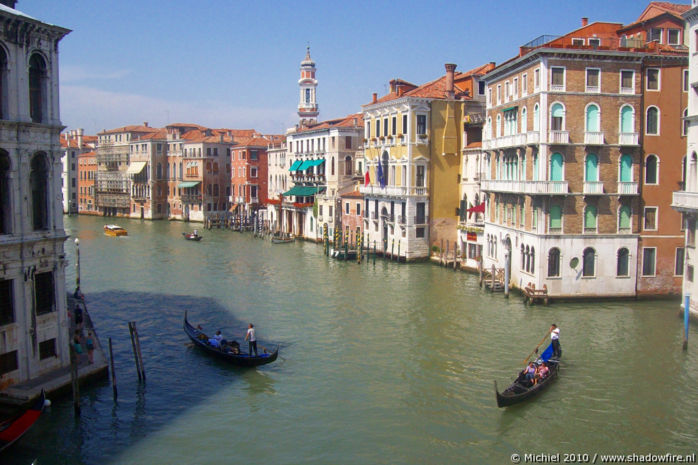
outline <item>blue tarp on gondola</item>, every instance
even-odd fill
[[[541,355],[540,357],[543,361],[547,362],[553,355],[553,347],[552,342],[547,348]]]

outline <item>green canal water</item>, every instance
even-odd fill
[[[69,399],[57,400],[35,428],[3,459],[3,463],[36,464],[426,464],[507,464],[512,453],[694,453],[698,439],[698,331],[691,328],[688,352],[682,351],[683,329],[677,301],[585,302],[526,307],[516,295],[509,299],[480,290],[475,276],[424,263],[405,265],[378,260],[360,265],[327,259],[318,245],[302,242],[278,245],[244,234],[221,230],[203,231],[203,242],[184,241],[181,233],[198,226],[176,222],[117,221],[130,232],[127,238],[107,238],[103,233],[104,218],[66,217],[66,232],[80,238],[82,288],[101,340],[114,339],[119,397],[115,404],[108,381],[82,389],[82,416],[75,420]],[[508,409],[496,408],[493,381],[505,386],[553,321],[562,329],[563,363],[559,380],[534,401]],[[181,324],[185,309],[191,321],[241,340],[248,322],[254,322],[262,345],[280,344],[282,354],[274,364],[244,371],[211,359],[189,345]],[[138,384],[126,326],[136,320],[141,336],[147,383]],[[72,237],[65,245],[72,264],[74,249]]]

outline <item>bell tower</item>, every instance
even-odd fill
[[[316,95],[317,80],[315,78],[316,70],[315,65],[310,56],[309,46],[307,49],[306,55],[300,66],[300,78],[298,82],[300,89],[300,98],[298,108],[298,113],[301,125],[313,124],[317,122],[317,117],[319,113]]]

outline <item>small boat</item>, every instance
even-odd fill
[[[113,224],[109,224],[104,226],[104,231],[106,235],[114,237],[122,236],[126,236],[128,235],[127,230],[117,225]]]
[[[191,233],[185,233],[183,232],[182,234],[186,240],[196,241],[200,241],[203,237],[204,236],[199,235],[197,231],[195,231]]]
[[[0,421],[0,453],[18,440],[30,429],[40,416],[43,411],[46,399],[43,389],[41,394],[37,400],[33,403],[31,407],[8,419]]]
[[[187,318],[187,314],[185,311],[184,322],[184,330],[188,336],[196,346],[208,353],[238,366],[247,367],[253,367],[266,364],[273,362],[277,359],[279,350],[278,345],[272,354],[263,349],[261,354],[255,356],[245,353],[240,352],[237,348],[227,344],[222,347],[215,347],[209,343],[209,337],[201,330],[196,328],[189,323]]]
[[[498,407],[507,407],[521,402],[539,393],[548,387],[557,378],[559,370],[559,360],[546,357],[545,353],[549,350],[552,354],[552,344],[543,354],[539,360],[547,363],[549,370],[548,376],[540,380],[535,384],[531,386],[525,378],[522,373],[518,375],[517,379],[501,393],[498,391],[497,382],[494,382],[497,404]]]
[[[294,242],[294,238],[289,237],[283,238],[285,237],[276,236],[271,238],[271,242],[274,244],[281,244],[290,243]]]

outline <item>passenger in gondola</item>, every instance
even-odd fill
[[[540,366],[538,367],[536,375],[536,382],[539,380],[545,379],[549,374],[549,369],[546,363],[547,362],[542,362]]]
[[[531,387],[534,383],[535,385],[536,367],[534,363],[535,362],[529,362],[529,365],[524,369],[523,373],[525,380],[528,384]]]

